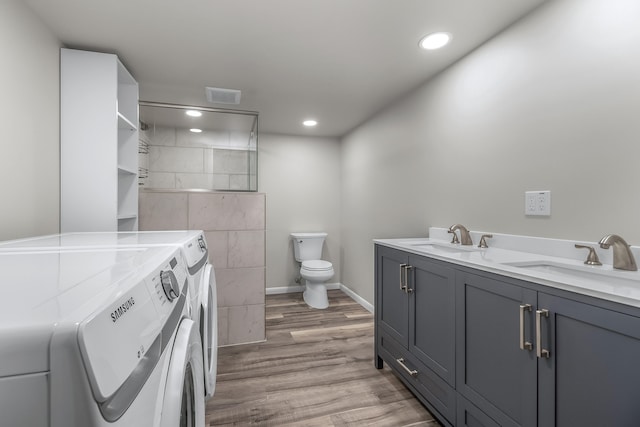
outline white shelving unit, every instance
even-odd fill
[[[61,231],[136,231],[138,226],[138,84],[118,59],[116,55],[61,48]]]

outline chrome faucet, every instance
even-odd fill
[[[603,237],[599,242],[600,248],[607,249],[612,246],[613,254],[613,267],[617,269],[633,271],[637,271],[637,266],[633,255],[627,242],[620,236],[614,234],[610,234]]]
[[[458,230],[460,231],[460,239],[461,245],[473,245],[473,243],[470,235],[469,232],[463,225],[459,224],[454,224],[449,228],[448,232],[453,233],[455,236],[455,231]]]
[[[493,235],[491,234],[483,234],[478,245],[478,248],[488,248],[488,246],[486,240],[488,238],[493,238]]]
[[[597,266],[601,266],[602,264],[599,260],[598,256],[593,247],[577,244],[575,244],[574,247],[580,249],[588,249],[589,251],[586,262],[584,260],[584,264],[588,265]]]

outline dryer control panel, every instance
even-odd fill
[[[188,269],[192,270],[191,274],[195,274],[192,272],[201,268],[207,260],[208,254],[208,249],[204,233],[200,233],[197,238],[193,239],[184,245],[184,248]]]

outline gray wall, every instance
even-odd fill
[[[299,265],[295,262],[292,243],[289,237],[290,232],[308,232],[323,231],[329,233],[324,247],[323,258],[333,263],[336,274],[329,282],[340,282],[341,273],[340,194],[340,144],[337,139],[299,136],[261,134],[258,143],[258,187],[260,192],[266,193],[266,288],[291,286],[295,285],[294,280],[299,274]]]
[[[640,205],[638,171],[640,167],[640,55],[636,54],[640,45],[640,2],[633,0],[554,0],[484,45],[392,107],[348,134],[342,142],[342,241],[344,255],[342,281],[369,301],[373,301],[373,238],[426,236],[428,226],[448,226],[458,221],[475,230],[594,241],[611,232],[622,234],[631,244],[640,244]],[[552,190],[552,217],[545,218],[524,216],[524,192],[528,190]]]
[[[0,81],[4,82],[0,112],[0,120],[2,152],[0,156],[0,181],[3,187],[0,214],[0,240],[59,232],[59,68],[59,42],[20,0],[2,0],[0,4],[0,50],[4,62],[0,69]]]

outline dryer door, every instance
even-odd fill
[[[204,380],[206,396],[208,398],[212,397],[215,391],[217,368],[217,358],[218,330],[217,325],[218,321],[217,316],[217,296],[215,272],[211,264],[206,264],[200,285],[200,292],[202,304],[200,320],[201,324],[200,327],[204,359]]]
[[[181,322],[176,334],[173,346],[165,390],[161,422],[161,427],[199,427],[204,425],[204,389],[203,380],[202,349],[197,326],[192,320],[184,318]]]

